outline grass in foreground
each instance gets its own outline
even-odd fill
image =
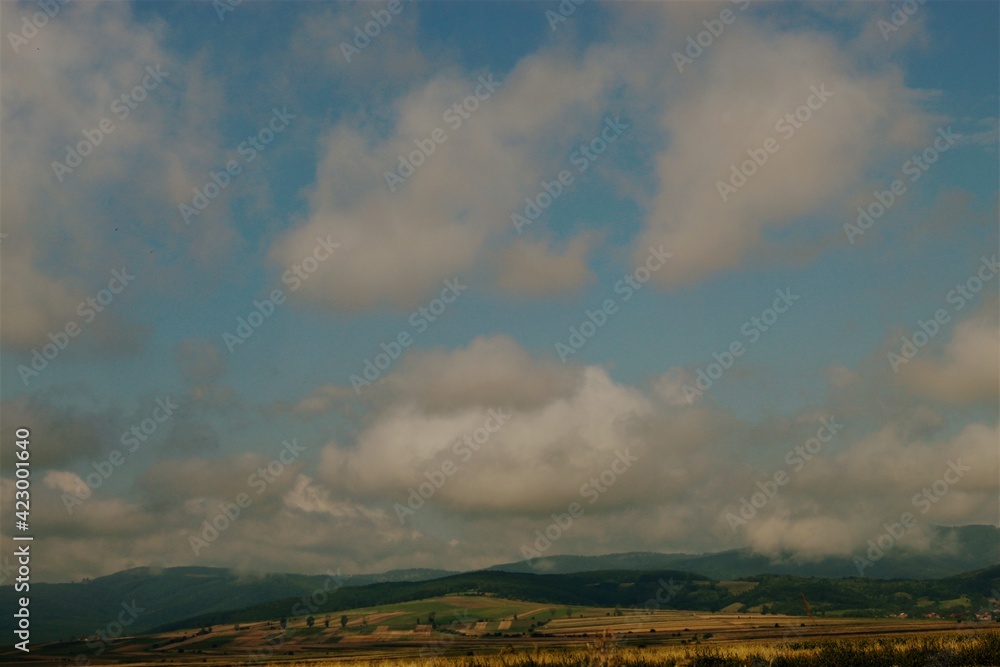
[[[373,658],[368,660],[344,662],[272,663],[269,667],[319,667],[323,665],[342,667],[538,667],[787,667],[983,667],[1000,666],[1000,632],[989,631],[970,634],[897,638],[891,637],[828,641],[806,641],[765,644],[748,643],[729,646],[640,648],[619,646],[608,636],[580,650],[504,650],[497,654],[454,657],[432,657],[416,659]]]

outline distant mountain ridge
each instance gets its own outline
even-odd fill
[[[355,587],[379,583],[423,581],[456,574],[445,570],[421,569],[396,570],[378,574],[352,575],[327,574],[313,575],[271,573],[250,574],[222,568],[193,566],[157,569],[146,567],[134,568],[84,582],[51,584],[33,582],[30,589],[33,641],[47,641],[81,636],[95,631],[117,617],[124,603],[141,609],[129,631],[139,632],[186,617],[253,606],[290,597],[312,596],[320,591],[327,594],[341,587]],[[0,604],[5,609],[13,609],[16,596],[13,586],[0,587]],[[14,628],[5,615],[0,621],[0,631]]]
[[[564,574],[602,570],[643,570],[672,569],[695,573],[716,579],[730,579],[768,574],[810,577],[830,577],[837,578],[863,576],[881,579],[936,579],[976,570],[1000,563],[1000,527],[985,525],[972,525],[957,527],[932,527],[930,546],[925,550],[917,551],[900,545],[889,550],[861,574],[851,557],[829,557],[808,561],[798,561],[789,554],[776,560],[747,548],[702,554],[631,552],[598,556],[551,556],[491,566],[488,570],[542,574]],[[863,549],[858,555],[865,556]]]
[[[313,610],[296,609],[298,601],[292,598],[232,611],[204,614],[159,627],[156,631],[271,620],[311,613],[321,615],[368,607],[380,607],[453,595],[482,595],[513,600],[562,605],[646,609],[666,608],[713,612],[726,608],[761,611],[765,606],[768,612],[796,615],[805,614],[800,596],[807,595],[815,614],[881,616],[892,613],[958,612],[965,616],[980,610],[985,611],[1000,587],[1000,565],[956,576],[931,580],[887,580],[857,577],[844,579],[769,575],[738,581],[719,581],[700,575],[670,570],[617,570],[545,575],[486,570],[459,574],[423,582],[394,582],[342,588]]]
[[[363,575],[248,574],[220,568],[191,566],[161,569],[135,568],[81,583],[31,583],[32,631],[37,642],[77,637],[95,632],[117,616],[124,604],[134,604],[142,610],[129,632],[143,632],[195,617],[227,618],[231,611],[261,607],[291,615],[290,603],[321,591],[330,598],[338,587],[345,587],[339,598],[362,607],[372,594],[359,589],[373,586],[394,600],[416,594],[443,595],[463,581],[456,572],[433,569],[410,569]],[[494,566],[482,573],[571,575],[599,571],[618,571],[634,577],[670,570],[679,578],[696,578],[722,581],[766,575],[833,578],[858,577],[858,572],[850,558],[827,558],[814,562],[775,561],[745,549],[698,555],[635,552],[597,556],[554,556]],[[980,570],[1000,563],[1000,528],[987,525],[937,529],[928,551],[892,550],[865,572],[865,579],[939,579]],[[496,578],[500,590],[527,596],[525,583],[537,579]],[[0,604],[14,609],[15,593],[12,586],[0,587]],[[582,602],[560,587],[547,592],[554,599]],[[12,617],[0,618],[0,631],[9,637]]]

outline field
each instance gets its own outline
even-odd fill
[[[297,617],[269,621],[122,638],[103,646],[95,642],[62,642],[33,647],[30,657],[8,651],[0,654],[0,662],[38,665],[103,664],[295,665],[408,664],[418,667],[517,667],[531,665],[766,665],[956,665],[1000,665],[1000,636],[995,623],[959,624],[945,620],[821,618],[750,613],[621,610],[591,607],[568,607],[474,595],[451,595],[432,599],[353,610],[331,617]]]
[[[360,661],[321,660],[289,663],[269,663],[273,667],[320,667],[324,665],[339,667],[377,667],[395,665],[406,667],[756,667],[932,667],[991,666],[1000,665],[1000,634],[994,631],[972,632],[964,634],[947,634],[934,637],[883,637],[852,640],[828,640],[769,643],[748,643],[686,648],[660,646],[650,647],[623,646],[610,638],[600,637],[578,649],[520,651],[509,649],[490,655],[407,659],[387,656]]]

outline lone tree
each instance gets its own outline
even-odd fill
[[[330,617],[328,614],[325,618],[324,622],[324,626],[325,628],[329,628],[330,622]]]
[[[280,620],[280,628],[285,629],[287,625],[287,620],[284,616]]]
[[[348,618],[347,615],[342,615],[340,620],[341,628],[345,628],[348,622]]]
[[[306,621],[307,627],[311,628],[314,624],[315,620],[313,616],[311,615],[307,617]]]

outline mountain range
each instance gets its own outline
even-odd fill
[[[736,603],[749,607],[768,605],[785,613],[796,613],[803,592],[815,598],[816,609],[859,614],[906,608],[905,599],[892,596],[910,586],[909,598],[964,599],[980,605],[999,583],[997,568],[987,569],[1000,563],[1000,528],[989,526],[936,527],[928,549],[921,551],[897,547],[865,569],[863,578],[851,557],[829,557],[809,562],[786,558],[772,558],[744,549],[697,555],[634,552],[596,556],[553,556],[492,566],[483,571],[464,573],[434,569],[410,569],[363,575],[343,575],[331,570],[324,574],[253,574],[212,567],[136,568],[78,583],[30,584],[33,641],[41,642],[87,635],[104,628],[127,604],[141,609],[129,633],[139,633],[158,628],[189,627],[298,614],[296,601],[320,601],[327,612],[471,591],[516,599],[579,605],[632,606],[663,597],[663,581],[672,581],[669,607],[715,611]],[[16,595],[12,586],[0,587],[0,604],[13,609]],[[0,630],[9,637],[13,628],[10,617],[1,619]],[[737,579],[756,581],[752,588],[726,584]]]

